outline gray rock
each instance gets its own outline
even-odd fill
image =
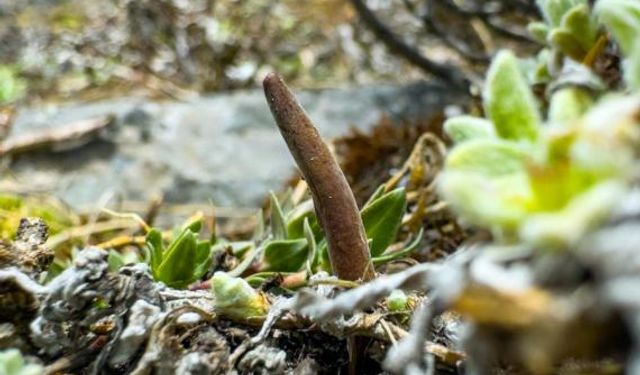
[[[40,152],[17,157],[3,180],[23,189],[43,191],[55,194],[76,208],[92,208],[105,197],[114,195],[130,200],[148,200],[156,194],[162,194],[167,202],[212,202],[218,206],[257,207],[269,189],[278,189],[294,170],[294,164],[271,116],[261,90],[252,90],[202,97],[186,102],[153,102],[140,98],[124,98],[99,102],[22,109],[19,113],[11,136],[39,128],[45,128],[110,113],[117,116],[115,131],[104,138],[78,149],[58,153]],[[413,120],[430,116],[434,111],[457,101],[456,96],[443,87],[425,83],[402,86],[380,85],[343,89],[334,89],[299,92],[300,100],[317,124],[322,135],[328,138],[345,134],[352,125],[364,131],[369,128],[385,113],[395,120]]]

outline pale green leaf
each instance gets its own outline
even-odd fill
[[[470,116],[457,116],[446,120],[443,126],[445,133],[457,144],[469,140],[483,138],[494,138],[496,137],[494,128],[492,123],[486,119]]]
[[[504,50],[499,52],[492,62],[488,72],[483,96],[483,100],[486,113],[492,121],[499,136],[506,139],[517,140],[534,140],[538,137],[540,120],[536,102],[524,75],[520,70],[517,58],[512,52]]]
[[[446,162],[446,166],[447,170],[472,172],[483,174],[489,176],[496,176],[505,175],[513,173],[524,172],[527,155],[518,145],[511,142],[500,140],[480,139],[463,143],[455,147],[448,156]]]

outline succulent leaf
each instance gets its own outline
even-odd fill
[[[494,128],[492,123],[486,119],[470,116],[457,116],[446,120],[443,126],[446,133],[456,144],[469,140],[483,138],[494,138],[496,137]]]
[[[524,76],[520,69],[517,59],[512,52],[503,50],[496,55],[489,69],[483,95],[485,110],[492,121],[499,136],[505,139],[534,141],[538,137],[540,120],[536,102]]]
[[[269,304],[265,297],[252,288],[246,281],[240,278],[232,277],[223,272],[216,272],[211,280],[212,289],[215,299],[215,309],[220,313],[232,318],[245,319],[252,317],[264,316],[268,312]]]

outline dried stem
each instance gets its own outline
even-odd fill
[[[354,281],[360,279],[369,280],[374,274],[364,229],[355,199],[343,173],[327,146],[322,140],[312,122],[287,86],[277,74],[271,73],[264,79],[265,94],[273,115],[290,151],[310,188],[318,218],[327,238],[330,262],[334,273],[341,279]]]

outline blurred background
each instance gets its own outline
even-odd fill
[[[1,192],[8,194],[36,193],[56,196],[76,209],[87,210],[117,203],[121,209],[132,209],[157,198],[178,205],[207,203],[222,207],[258,207],[268,189],[280,189],[294,171],[293,162],[275,128],[260,89],[261,79],[270,71],[278,71],[296,91],[325,138],[368,134],[376,125],[437,127],[446,113],[467,104],[477,90],[481,73],[496,50],[507,45],[523,49],[537,48],[526,32],[525,23],[539,16],[532,0],[481,1],[477,0],[307,0],[0,0],[0,131],[2,166]],[[397,142],[409,144],[416,138],[406,137]],[[400,143],[396,148],[411,149]]]

